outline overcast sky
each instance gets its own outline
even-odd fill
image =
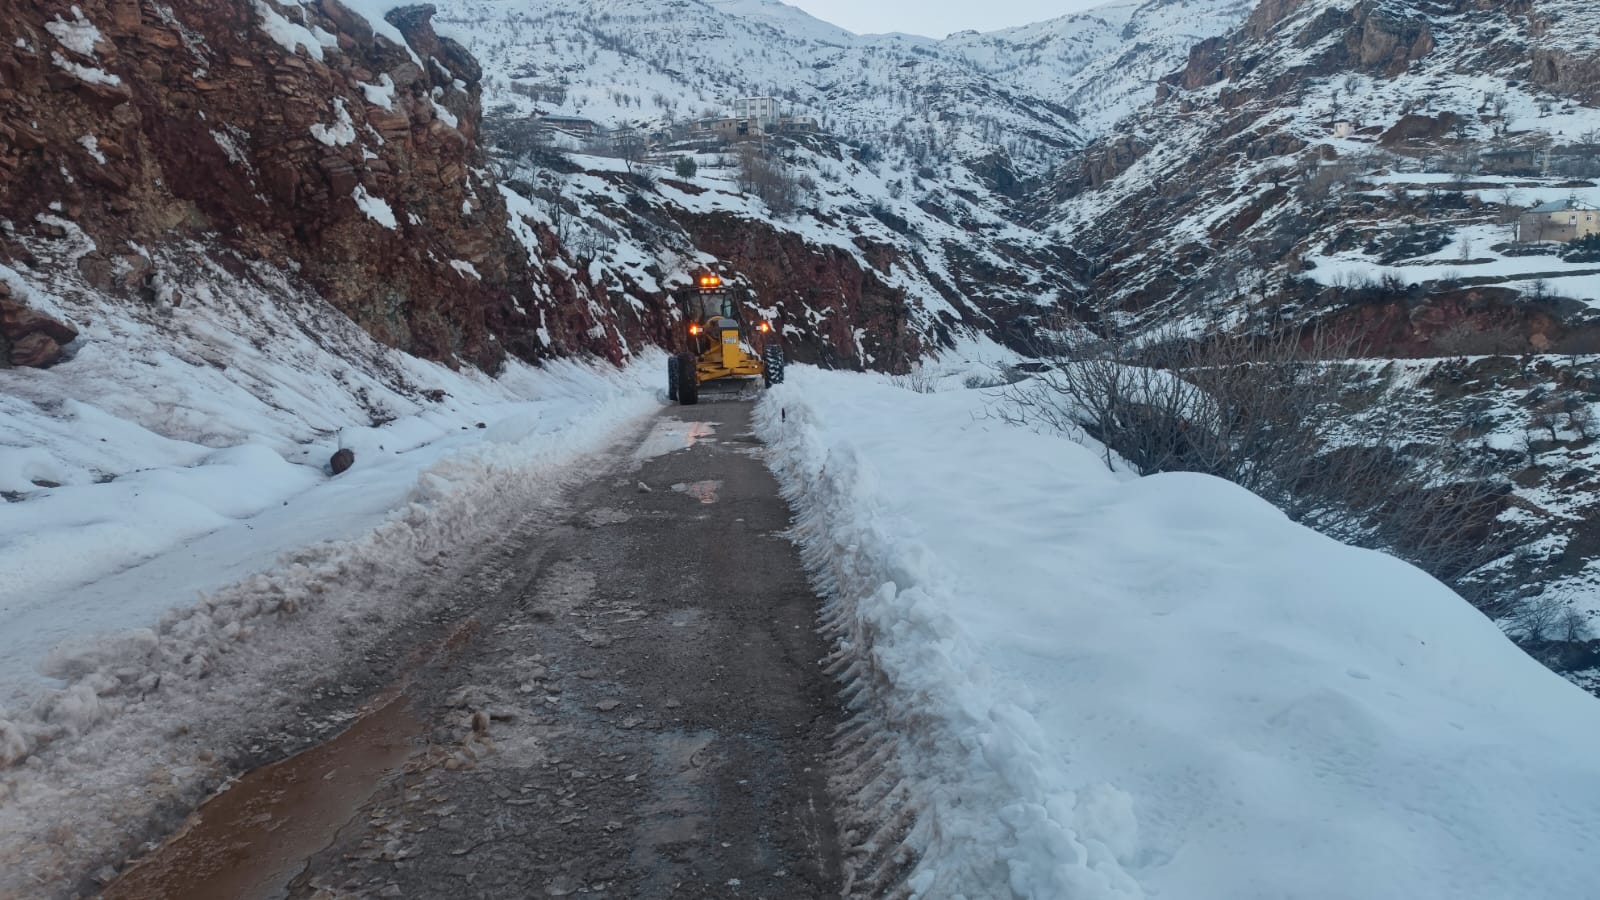
[[[1035,22],[1105,4],[1108,0],[785,0],[819,18],[858,33],[903,32],[941,38],[952,32],[967,29],[986,31]]]

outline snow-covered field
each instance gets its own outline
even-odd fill
[[[799,518],[795,534],[828,602],[853,709],[899,761],[871,781],[842,781],[882,820],[908,809],[917,815],[903,843],[918,855],[910,880],[919,896],[1057,898],[1483,898],[1587,896],[1600,881],[1600,756],[1600,705],[1520,651],[1468,604],[1422,572],[1381,554],[1349,548],[1293,524],[1271,506],[1227,482],[1187,473],[1140,478],[1108,470],[1098,449],[1005,425],[983,414],[993,399],[974,389],[920,394],[872,379],[799,368],[763,401],[758,419],[774,465]],[[889,826],[865,844],[895,839]]]

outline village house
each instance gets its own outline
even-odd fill
[[[1600,176],[1600,145],[1589,143],[1578,143],[1545,148],[1533,147],[1488,151],[1479,155],[1483,173],[1518,177],[1557,176],[1572,178],[1591,178]]]
[[[736,142],[760,136],[763,132],[758,123],[751,119],[736,117],[719,117],[698,120],[689,134],[691,138],[705,137],[725,142]]]
[[[1544,155],[1540,150],[1532,148],[1518,148],[1516,149],[1484,151],[1479,156],[1481,170],[1483,174],[1528,177],[1540,175],[1543,169]]]
[[[594,121],[582,118],[557,116],[542,116],[537,121],[541,126],[580,137],[593,137],[599,134],[602,130],[601,126]]]
[[[819,131],[819,124],[817,118],[810,116],[804,116],[782,115],[774,127],[777,132],[784,133],[813,133]]]
[[[1519,221],[1518,240],[1523,243],[1546,242],[1566,242],[1600,233],[1600,209],[1573,198],[1538,205],[1523,213]]]
[[[806,115],[780,114],[777,99],[768,97],[751,97],[732,101],[733,115],[698,119],[689,125],[681,136],[691,140],[713,140],[725,143],[734,143],[761,138],[766,135],[815,133],[820,130],[818,118]]]

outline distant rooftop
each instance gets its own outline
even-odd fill
[[[1593,210],[1600,209],[1590,204],[1579,201],[1575,197],[1556,201],[1548,202],[1532,208],[1529,212],[1537,214],[1550,213],[1556,213],[1574,210]]]

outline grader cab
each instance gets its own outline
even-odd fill
[[[777,335],[771,323],[762,320],[748,328],[735,291],[725,285],[716,274],[703,274],[698,277],[694,286],[678,295],[681,314],[680,351],[668,359],[668,398],[689,406],[698,403],[704,386],[712,387],[707,393],[740,393],[744,386],[759,376],[768,387],[783,381],[785,358]]]

